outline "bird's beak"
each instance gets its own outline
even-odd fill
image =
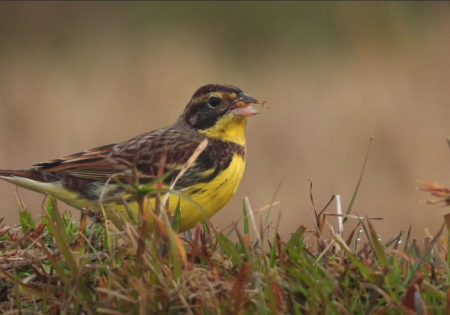
[[[252,103],[256,104],[260,103],[257,100],[250,96],[242,92],[240,92],[236,100],[232,103],[231,110],[232,113],[237,116],[245,117],[249,117],[255,115],[259,113],[260,112],[250,106]]]

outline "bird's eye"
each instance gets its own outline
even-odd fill
[[[221,102],[221,99],[217,97],[213,96],[211,96],[208,101],[208,105],[213,108],[218,106]]]

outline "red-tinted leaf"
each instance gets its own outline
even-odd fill
[[[420,277],[411,282],[409,286],[405,296],[402,301],[402,306],[414,311],[416,310],[416,304],[415,295],[416,291],[420,291],[423,280],[423,277]]]

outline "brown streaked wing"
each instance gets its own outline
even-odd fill
[[[163,153],[167,152],[166,163],[172,168],[176,168],[184,164],[189,158],[198,146],[199,140],[195,135],[188,131],[177,128],[165,128],[137,136],[125,142],[98,147],[61,158],[33,165],[35,170],[47,173],[62,173],[75,177],[99,180],[105,180],[111,176],[129,169],[131,164],[135,163],[139,172],[144,177],[155,176]],[[169,171],[166,167],[164,171]]]
[[[56,173],[65,171],[68,172],[73,171],[90,170],[93,172],[100,174],[104,172],[110,175],[114,170],[114,164],[110,163],[107,157],[113,152],[113,149],[116,144],[112,144],[88,150],[53,160],[38,163],[33,165],[34,166],[33,170],[49,173]]]

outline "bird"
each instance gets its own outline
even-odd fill
[[[108,220],[119,226],[124,222],[122,216],[129,221],[129,209],[138,214],[138,202],[128,195],[123,198],[123,186],[111,178],[115,176],[120,179],[132,173],[133,169],[138,175],[140,186],[152,182],[161,169],[169,175],[163,179],[164,185],[170,185],[179,174],[186,163],[203,141],[207,138],[207,144],[192,164],[176,182],[174,189],[188,197],[184,198],[172,193],[168,200],[168,209],[173,215],[179,203],[181,216],[178,231],[180,233],[193,228],[199,223],[204,222],[218,212],[231,200],[241,181],[245,169],[246,151],[245,129],[248,118],[259,113],[251,104],[261,104],[258,100],[244,93],[240,88],[227,84],[207,84],[197,89],[182,113],[173,125],[141,134],[126,141],[102,146],[60,158],[34,164],[31,169],[19,170],[0,170],[0,178],[17,186],[48,195],[80,210],[89,209],[98,213],[104,208]]]

